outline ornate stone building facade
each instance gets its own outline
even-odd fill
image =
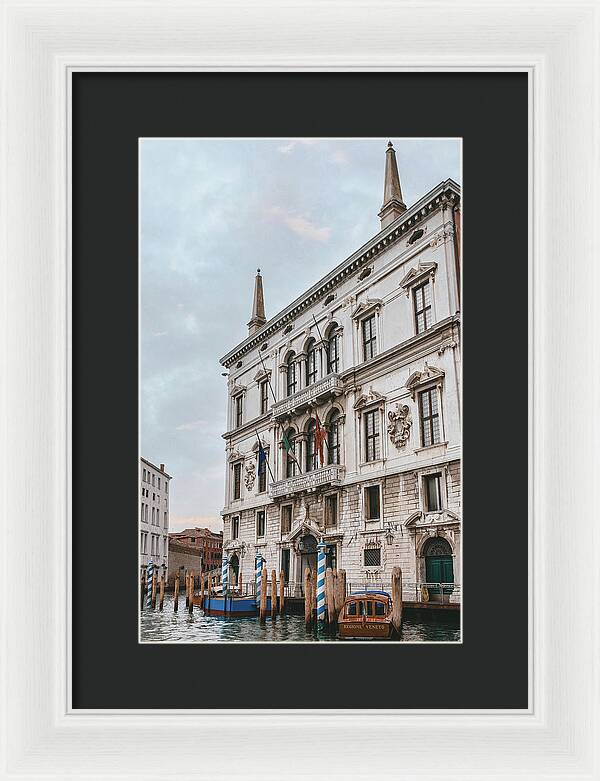
[[[316,563],[316,543],[326,542],[329,564],[346,570],[349,583],[387,583],[393,566],[401,565],[407,590],[426,582],[460,583],[461,525],[460,228],[461,190],[453,180],[443,181],[408,209],[403,202],[394,148],[387,145],[380,232],[276,316],[266,320],[261,273],[255,279],[254,303],[248,337],[220,360],[229,371],[226,446],[226,495],[224,511],[224,545],[231,571],[242,572],[245,583],[253,580],[255,554],[261,552],[269,569],[284,570],[287,580],[300,583],[304,568]],[[257,474],[259,439],[267,455],[268,468]],[[318,444],[324,428],[323,464]]]

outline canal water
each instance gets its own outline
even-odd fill
[[[140,638],[142,642],[198,643],[203,642],[326,642],[337,641],[334,635],[306,631],[303,616],[290,614],[278,617],[274,620],[268,617],[262,626],[257,618],[205,617],[200,609],[195,606],[193,615],[189,615],[185,607],[185,597],[179,601],[179,611],[174,614],[172,596],[165,595],[164,611],[145,609],[141,612],[141,625]],[[459,616],[455,614],[431,615],[422,610],[419,614],[408,611],[403,615],[402,642],[421,642],[425,641],[456,642],[460,640]]]

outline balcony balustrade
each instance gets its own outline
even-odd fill
[[[297,493],[312,491],[318,488],[329,485],[334,486],[340,485],[343,480],[345,472],[345,467],[338,465],[331,465],[273,483],[270,488],[270,494],[272,498],[276,498]]]
[[[321,379],[309,386],[273,404],[272,413],[275,418],[283,417],[300,412],[307,408],[311,404],[318,403],[331,396],[339,395],[343,393],[343,382],[338,374],[332,373]]]

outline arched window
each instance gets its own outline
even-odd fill
[[[296,433],[295,429],[291,428],[286,431],[286,437],[290,445],[290,450],[285,451],[286,477],[288,478],[296,476],[297,465],[295,459],[295,453],[296,445],[295,441]]]
[[[336,331],[337,326],[333,326],[330,330],[327,342],[327,373],[337,373],[339,370],[339,337]]]
[[[306,377],[306,385],[308,386],[314,383],[317,378],[317,358],[316,354],[315,339],[310,339],[307,346]]]
[[[328,452],[327,456],[329,464],[340,464],[340,452],[339,423],[339,412],[334,410],[330,417],[328,427]]]
[[[287,359],[287,396],[291,396],[295,393],[297,388],[296,369],[295,353],[291,352]]]
[[[318,454],[316,446],[316,421],[312,418],[307,429],[306,461],[306,472],[312,471],[318,468]]]

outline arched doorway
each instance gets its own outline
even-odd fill
[[[234,552],[229,558],[229,579],[232,584],[234,575],[235,577],[235,583],[238,584],[239,582],[239,560],[238,556]]]
[[[429,584],[454,584],[453,558],[451,547],[447,540],[441,537],[435,537],[428,540],[424,548],[426,582]],[[439,599],[442,595],[452,593],[453,589],[451,585],[442,587],[436,586],[430,586],[429,591],[430,597]]]
[[[307,534],[300,539],[298,547],[298,551],[301,557],[301,583],[303,581],[305,570],[308,566],[312,571],[316,571],[317,563],[317,539],[311,534]]]

